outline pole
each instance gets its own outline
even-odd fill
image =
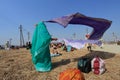
[[[9,41],[10,45],[9,45],[11,48],[12,39],[11,37]]]
[[[19,28],[20,30],[20,47],[24,46],[25,44],[24,43],[24,39],[22,31],[22,26],[21,24]]]
[[[30,40],[30,32],[26,33],[28,34],[28,43]]]

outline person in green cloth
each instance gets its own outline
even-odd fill
[[[32,61],[35,67],[36,71],[44,72],[52,70],[51,69],[51,62],[50,49],[49,48],[50,42],[52,39],[47,29],[45,24],[43,23],[45,22],[39,22],[41,23],[37,24],[32,38],[32,45],[31,49]],[[54,39],[52,40],[56,40],[58,39]]]

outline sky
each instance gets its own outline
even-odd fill
[[[39,23],[41,21],[49,20],[51,19],[60,17],[66,15],[72,14],[78,12],[85,15],[90,17],[101,18],[107,19],[112,21],[112,23],[109,29],[105,32],[103,36],[103,40],[109,41],[110,40],[114,40],[113,34],[120,40],[120,17],[120,0],[0,0],[0,44],[4,44],[11,39],[11,44],[15,45],[19,45],[20,43],[20,30],[19,28],[21,24],[23,28],[22,30],[23,30],[24,41],[27,42],[28,40],[28,34],[26,33],[30,32],[30,40],[32,40],[32,36],[35,28],[35,24]],[[69,39],[71,38],[80,39],[84,39],[87,31],[86,32],[87,28],[89,33],[93,30],[89,27],[84,25],[69,25],[65,28],[62,26],[58,24],[54,23],[45,23],[48,30],[52,37],[61,38],[65,38]],[[73,34],[75,33],[76,35],[74,36]]]

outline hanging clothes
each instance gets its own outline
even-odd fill
[[[50,51],[49,46],[51,39],[51,37],[47,29],[45,24],[43,23],[45,22],[39,22],[41,23],[37,24],[32,38],[32,49],[31,47],[32,60],[36,70],[38,71],[47,72],[45,71],[50,71],[51,69],[51,62]]]

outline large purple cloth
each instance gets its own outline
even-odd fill
[[[67,16],[62,16],[64,17],[56,18],[45,22],[49,22],[58,23],[65,27],[67,27],[68,24],[77,24],[86,25],[93,28],[93,31],[91,33],[89,38],[87,39],[93,40],[97,40],[101,38],[106,30],[109,28],[112,22],[112,21],[106,19],[98,18],[88,17],[84,15],[79,13],[74,13],[76,14],[72,14]]]

